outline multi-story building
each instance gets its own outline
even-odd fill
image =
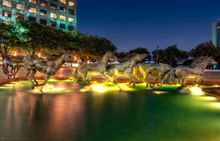
[[[212,23],[212,41],[215,47],[220,47],[220,20],[217,21]]]
[[[25,21],[36,22],[41,24],[45,26],[50,26],[56,29],[61,29],[66,32],[72,32],[76,31],[76,0],[0,0],[0,20],[4,22],[12,22]]]

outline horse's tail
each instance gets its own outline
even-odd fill
[[[73,72],[73,76],[72,74],[73,78],[73,82],[76,83],[78,80],[78,68],[75,68]]]

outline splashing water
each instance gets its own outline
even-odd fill
[[[191,86],[193,87],[189,87],[189,89],[192,95],[200,96],[204,95],[204,93],[201,87],[195,86]]]

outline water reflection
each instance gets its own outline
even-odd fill
[[[11,84],[9,89],[1,89],[0,102],[0,140],[13,141],[13,140],[30,141],[30,140],[39,141],[43,140],[50,141],[96,141],[103,140],[107,141],[120,140],[132,141],[141,140],[164,140],[164,136],[168,141],[187,140],[184,136],[188,136],[194,140],[211,140],[220,138],[219,131],[220,133],[219,118],[220,114],[218,100],[206,96],[196,96],[179,94],[172,89],[165,91],[168,93],[161,94],[165,89],[155,91],[151,90],[124,92],[111,92],[102,94],[98,94],[94,92],[80,93],[74,90],[74,85],[66,81],[59,81],[53,80],[53,85],[71,90],[72,91],[58,93],[54,94],[50,93],[46,95],[38,94],[34,94],[30,89],[30,83],[25,81]],[[173,134],[177,129],[178,131]],[[155,94],[155,92],[160,94]]]
[[[84,134],[85,129],[86,125],[85,118],[85,102],[82,94],[66,95],[49,96],[45,95],[31,95],[20,92],[16,92],[16,94],[8,96],[1,96],[0,99],[4,99],[4,103],[0,103],[0,111],[1,115],[0,122],[1,127],[0,130],[0,135],[3,139],[8,140],[14,140],[12,139],[21,140],[30,140],[33,135],[36,140],[48,139],[51,140],[62,140],[65,134],[65,139],[68,136],[74,136],[80,134]]]

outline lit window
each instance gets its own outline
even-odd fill
[[[24,15],[17,13],[16,14],[16,20],[19,21],[24,21]]]
[[[50,17],[53,18],[57,18],[57,14],[53,13],[50,13]]]
[[[36,8],[35,7],[31,7],[30,5],[29,10],[29,12],[34,13],[36,13]]]
[[[42,0],[40,2],[40,6],[45,7],[47,7],[47,2]]]
[[[66,8],[64,7],[60,7],[60,11],[62,12],[66,12]]]
[[[10,19],[11,15],[11,12],[6,10],[3,10],[2,12],[2,16],[7,17],[9,17]]]
[[[11,7],[12,7],[12,3],[10,1],[4,0],[3,1],[2,5],[4,6]]]
[[[30,3],[35,3],[36,5],[36,0],[29,0]]]
[[[52,3],[51,2],[50,7],[52,10],[56,10],[57,9],[57,5],[56,5]]]
[[[75,5],[75,3],[71,1],[69,1],[69,5],[70,7],[74,7]]]
[[[40,15],[42,16],[46,16],[47,15],[47,11],[42,9],[40,9]]]
[[[68,18],[68,21],[72,23],[73,21],[74,23],[74,19],[72,18]]]
[[[66,4],[66,0],[60,0],[61,3]]]
[[[16,9],[20,10],[24,10],[25,8],[25,6],[21,4],[17,4],[16,7]]]
[[[66,20],[66,17],[62,15],[60,15],[60,20]]]

